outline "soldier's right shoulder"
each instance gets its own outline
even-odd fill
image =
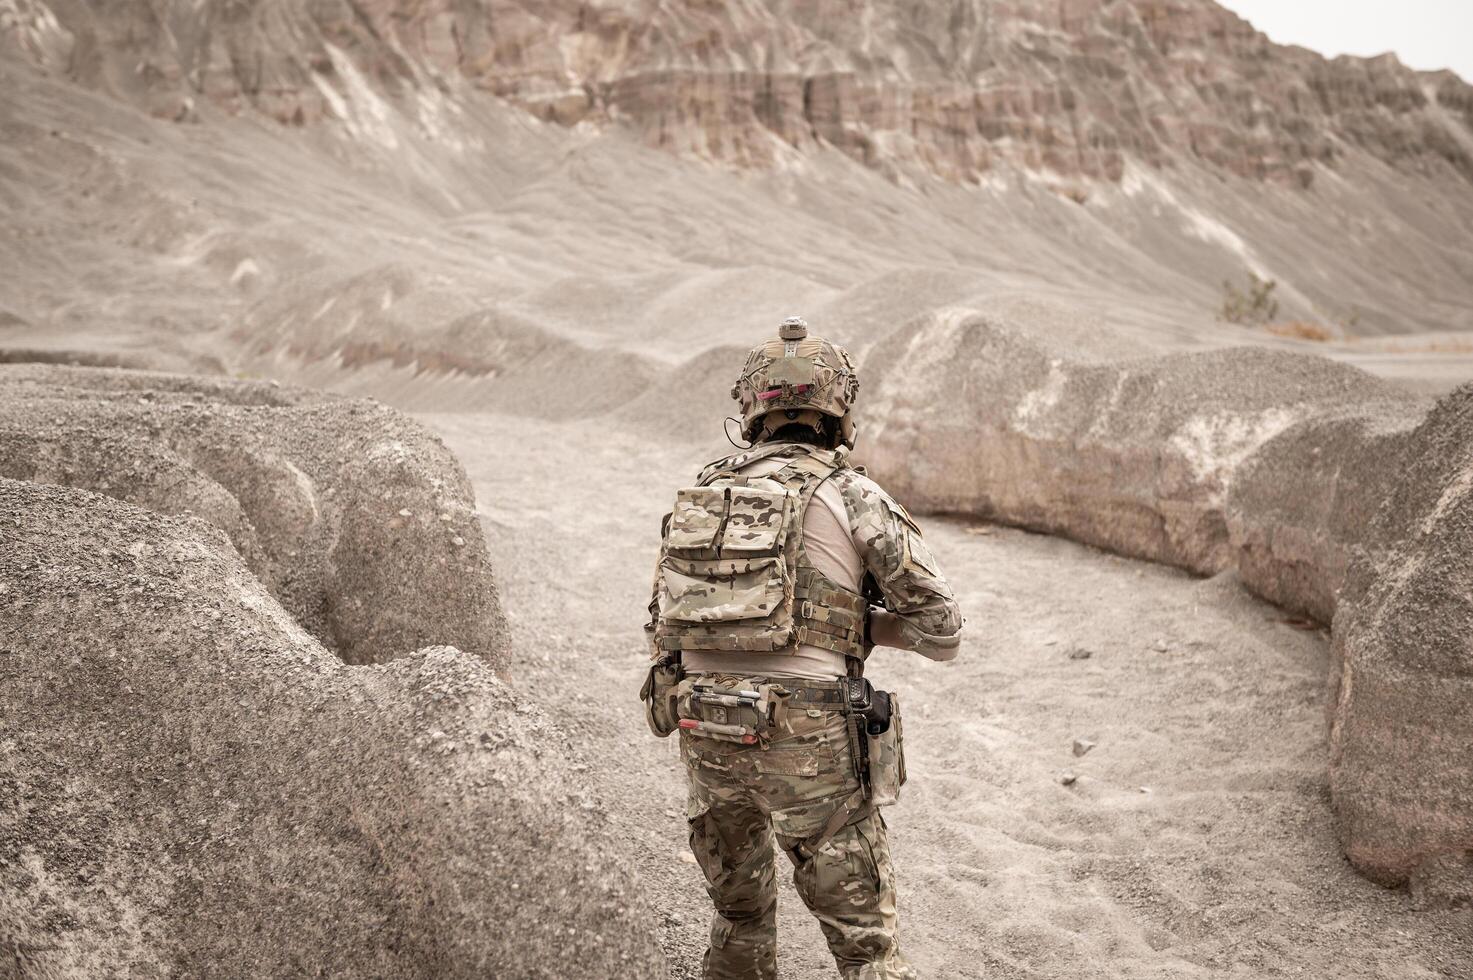
[[[884,501],[894,501],[891,496],[861,468],[845,466],[834,472],[830,479],[846,496],[872,505]]]
[[[835,472],[830,479],[840,491],[853,524],[866,515],[903,515],[908,522],[909,516],[888,492],[862,470],[851,467],[846,467]]]

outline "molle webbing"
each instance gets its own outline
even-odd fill
[[[687,630],[679,634],[657,636],[657,642],[660,649],[666,651],[685,651],[690,650],[732,652],[774,652],[773,642],[767,635],[743,635],[713,630],[706,632]]]
[[[802,542],[802,530],[807,510],[818,488],[842,463],[836,456],[801,451],[771,477],[798,491],[801,497],[798,518],[799,545],[793,595],[794,649],[799,645],[809,645],[850,657],[863,658],[864,624],[869,605],[862,595],[851,593],[832,582],[808,561]]]
[[[798,642],[854,657],[863,657],[864,629],[868,608],[867,600],[861,595],[849,592],[831,583],[815,568],[803,562],[799,566],[794,593],[794,617]]]

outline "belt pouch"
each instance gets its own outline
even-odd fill
[[[776,685],[711,684],[702,683],[683,687],[677,702],[678,725],[692,735],[745,744],[765,744],[770,741],[776,727],[782,723],[787,692]]]
[[[652,732],[658,737],[665,738],[678,728],[677,688],[684,674],[677,658],[660,658],[651,664],[640,693],[641,700],[645,703],[646,720]]]
[[[907,778],[903,750],[903,726],[898,696],[893,692],[888,695],[890,703],[890,722],[885,731],[875,735],[864,734],[868,741],[868,777],[870,804],[877,807],[891,805],[898,801],[901,789]]]

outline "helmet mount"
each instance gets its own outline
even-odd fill
[[[792,316],[785,319],[779,327],[779,338],[784,341],[792,341],[805,339],[807,335],[807,323],[802,317]]]
[[[806,320],[796,316],[785,319],[778,327],[778,338],[755,347],[748,355],[744,369],[730,393],[741,405],[742,435],[753,441],[782,427],[772,422],[802,423],[821,431],[833,431],[840,443],[853,448],[855,428],[849,413],[860,382],[848,351],[822,338],[809,336]],[[826,415],[839,423],[832,427],[822,423]]]

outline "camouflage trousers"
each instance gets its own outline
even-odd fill
[[[790,703],[782,726],[766,748],[680,733],[689,782],[688,816],[691,848],[705,876],[715,911],[703,974],[704,980],[774,980],[776,976],[776,912],[775,843],[791,860],[796,890],[817,919],[844,980],[915,980],[916,974],[899,953],[894,871],[890,863],[885,823],[878,810],[865,806],[807,858],[799,846],[822,829],[858,788],[844,713],[836,708]],[[703,675],[754,684],[762,679]]]

